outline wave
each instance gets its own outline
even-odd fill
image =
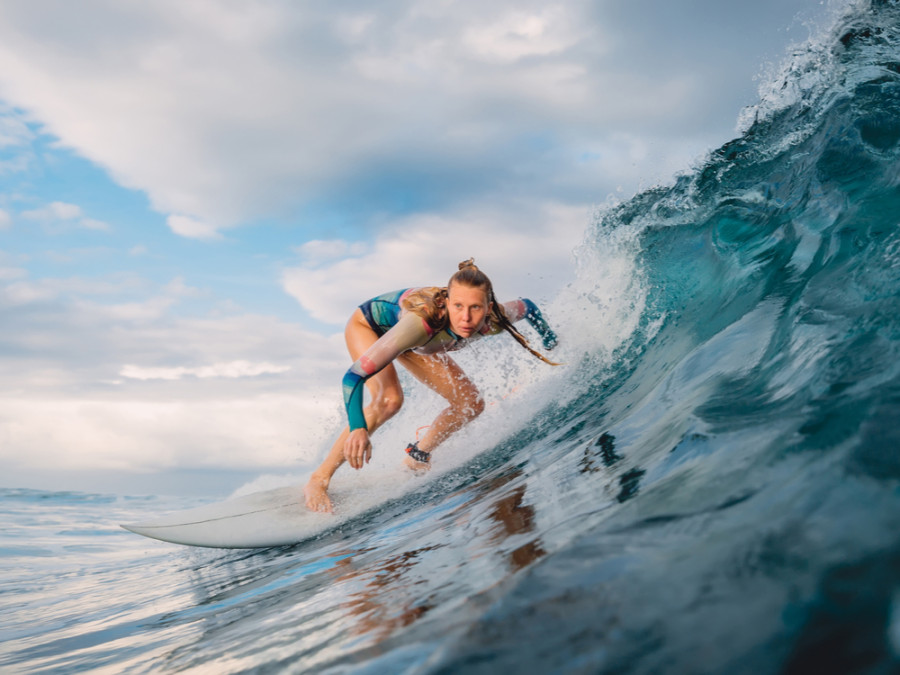
[[[900,471],[900,146],[900,9],[895,1],[855,2],[828,33],[798,49],[756,106],[743,114],[743,135],[716,150],[694,170],[602,213],[580,249],[576,296],[600,310],[607,322],[629,322],[629,335],[612,348],[584,356],[565,403],[544,409],[536,423],[546,431],[539,444],[523,443],[532,475],[530,499],[555,505],[536,509],[548,555],[524,573],[489,612],[443,653],[448,669],[468,667],[489,657],[493,668],[526,662],[551,668],[574,664],[571,655],[557,656],[578,643],[614,672],[709,671],[833,670],[890,663],[900,651],[894,624],[894,589],[900,587],[900,506],[897,488]],[[606,251],[632,249],[631,301],[610,312]],[[560,505],[559,489],[576,504]]]

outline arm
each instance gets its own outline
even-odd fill
[[[551,350],[557,346],[559,339],[546,321],[537,305],[529,299],[523,298],[515,301],[503,303],[504,310],[510,321],[514,323],[524,318],[541,337],[544,349]]]
[[[402,353],[426,343],[431,338],[431,332],[424,320],[411,312],[403,315],[397,323],[364,352],[345,374],[342,382],[345,406],[347,413],[351,432],[357,429],[367,429],[363,408],[363,394],[365,381],[383,369]]]

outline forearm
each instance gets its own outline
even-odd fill
[[[342,383],[345,407],[347,413],[350,432],[351,431],[362,428],[367,429],[363,408],[364,387],[366,376],[358,373],[356,370],[357,363],[353,365],[347,372],[344,377]]]
[[[535,303],[528,299],[522,299],[528,309],[525,318],[528,322],[541,336],[544,348],[551,351],[557,345],[558,340],[556,335],[544,318],[540,310]]]
[[[507,311],[508,316],[513,323],[524,318],[529,324],[540,336],[545,349],[551,350],[557,345],[558,341],[556,334],[550,327],[536,304],[528,298],[522,298],[515,302],[515,305],[511,307],[512,311]]]

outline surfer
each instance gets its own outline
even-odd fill
[[[327,492],[333,474],[346,460],[353,469],[360,469],[372,458],[370,435],[400,410],[404,396],[393,361],[398,361],[419,380],[446,399],[449,404],[432,423],[424,437],[406,447],[406,463],[413,470],[428,469],[432,450],[484,410],[484,402],[476,387],[447,352],[460,349],[482,337],[507,331],[526,350],[549,365],[557,365],[532,348],[513,324],[524,318],[540,334],[545,350],[551,350],[557,345],[557,338],[534,303],[526,298],[501,304],[497,302],[489,279],[470,259],[461,263],[446,287],[411,288],[382,295],[365,302],[353,313],[344,331],[347,347],[354,362],[343,378],[343,393],[349,423],[304,488],[307,508],[316,511],[333,511]],[[371,403],[363,409],[363,385],[369,386]]]

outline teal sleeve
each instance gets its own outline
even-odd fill
[[[360,428],[367,428],[367,426],[363,412],[363,402],[365,377],[357,373],[351,368],[344,376],[342,383],[345,407],[347,412],[350,430],[352,431]]]
[[[547,350],[552,350],[557,346],[558,342],[557,336],[547,323],[536,304],[527,298],[523,298],[522,301],[527,309],[525,317],[528,322],[538,333],[542,339],[543,347]]]

